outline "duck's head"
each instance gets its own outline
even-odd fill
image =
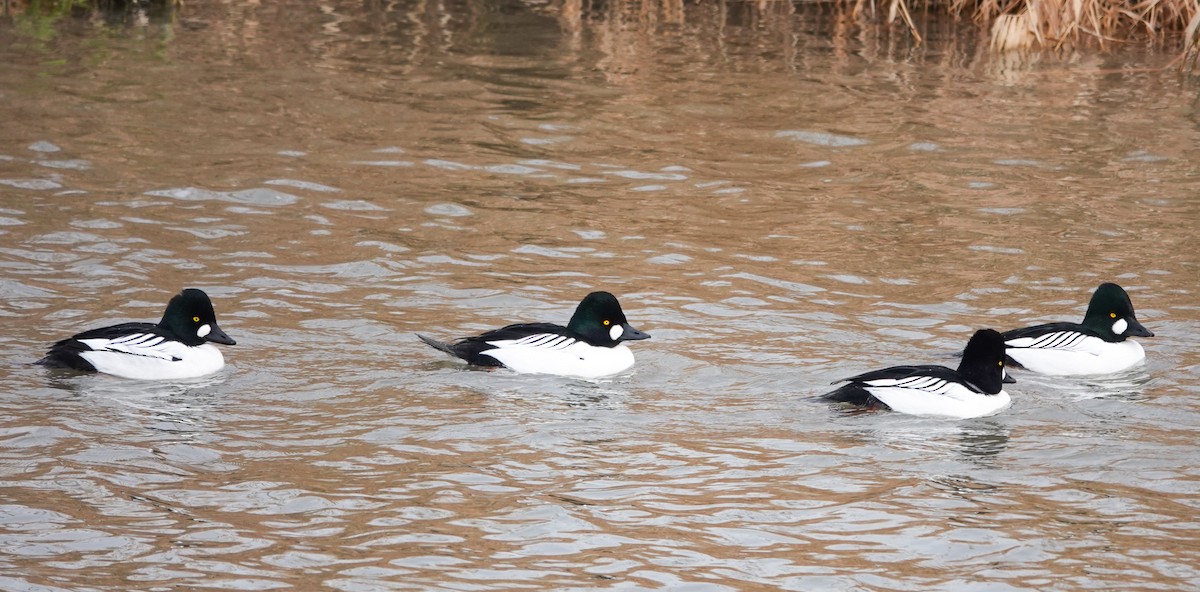
[[[636,329],[629,324],[615,296],[608,292],[598,291],[588,295],[580,302],[568,324],[567,328],[592,345],[612,347],[623,341],[649,339],[650,335]]]
[[[218,326],[211,301],[204,291],[197,289],[189,288],[176,295],[169,301],[159,326],[173,333],[180,341],[189,346],[197,346],[207,341],[229,345],[236,345],[235,341],[231,338]]]
[[[984,392],[990,394],[998,394],[1003,388],[1003,384],[1017,382],[1008,375],[1006,369],[1006,359],[1004,339],[1000,333],[991,329],[980,329],[972,336],[965,349],[958,371],[966,380]]]
[[[1130,298],[1122,287],[1114,283],[1103,283],[1094,291],[1082,324],[1096,331],[1108,341],[1118,342],[1132,336],[1153,337],[1154,333],[1145,328],[1137,319]]]

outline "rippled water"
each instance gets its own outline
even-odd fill
[[[22,12],[0,19],[0,314],[6,345],[0,358],[0,590],[326,589],[1017,590],[1195,589],[1200,576],[1200,391],[1196,163],[1200,158],[1195,81],[1163,68],[1173,56],[1135,50],[1035,58],[987,55],[976,40],[930,32],[925,46],[775,3],[638,6],[464,3],[225,3],[194,0],[173,11],[62,17]],[[1081,319],[1092,288],[1109,279],[1126,286],[1147,328],[1147,365],[1114,377],[1060,380],[1017,372],[1012,407],[997,416],[961,422],[844,411],[811,400],[838,378],[889,363],[950,363],[973,329]],[[223,328],[236,340],[219,375],[161,384],[54,373],[30,365],[52,341],[103,323],[157,319],[169,295],[188,285],[210,292]],[[631,322],[654,337],[632,345],[639,363],[631,373],[595,382],[466,369],[415,340],[415,331],[447,339],[518,321],[566,322],[577,301],[594,288],[617,293]]]

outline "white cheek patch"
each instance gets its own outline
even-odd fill
[[[1119,335],[1124,333],[1128,327],[1128,323],[1124,318],[1118,320],[1113,324],[1112,329],[1114,333]]]
[[[205,324],[198,328],[197,332],[197,336],[202,338],[207,336],[211,331],[211,327],[209,324]]]
[[[610,337],[613,341],[617,341],[620,338],[624,331],[624,328],[620,325],[614,325],[609,329]]]

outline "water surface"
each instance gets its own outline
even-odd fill
[[[975,38],[932,28],[920,49],[894,34],[843,30],[829,15],[792,13],[778,3],[584,7],[574,4],[423,3],[278,5],[196,0],[172,11],[53,17],[24,12],[0,20],[0,313],[6,344],[0,358],[0,588],[8,590],[326,589],[351,590],[1002,590],[1195,589],[1200,578],[1197,248],[1197,85],[1165,67],[1174,55],[1129,50],[1047,57],[989,55]],[[1016,372],[1012,407],[993,417],[958,422],[841,410],[811,400],[839,378],[890,363],[949,363],[974,329],[1081,319],[1092,289],[1104,280],[1124,284],[1148,329],[1146,365],[1112,377],[1061,380]],[[29,365],[49,343],[91,326],[158,318],[168,297],[187,285],[206,289],[236,346],[223,348],[229,366],[205,379],[160,384],[53,373]],[[654,337],[634,344],[635,370],[597,382],[468,370],[415,340],[416,331],[446,340],[517,321],[565,322],[583,295],[599,288],[617,293],[631,322]]]

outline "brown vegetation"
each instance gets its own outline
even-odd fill
[[[511,0],[516,5],[555,10],[564,15],[579,15],[617,12],[646,14],[656,13],[669,22],[683,19],[688,7],[716,6],[723,11],[741,5],[765,14],[801,14],[815,12],[836,13],[860,24],[872,22],[903,26],[918,45],[923,42],[922,30],[931,16],[946,16],[990,31],[990,46],[998,51],[1032,48],[1049,49],[1088,45],[1104,48],[1137,40],[1182,49],[1193,63],[1200,57],[1200,0]],[[128,9],[132,6],[183,7],[181,0],[0,0],[0,17],[27,11],[60,13],[87,8],[110,10]],[[489,5],[489,0],[461,0],[457,4],[469,7]]]
[[[920,35],[910,16],[914,8],[943,10],[956,17],[968,17],[990,29],[993,49],[1002,50],[1032,47],[1057,48],[1093,41],[1102,47],[1139,38],[1156,40],[1177,39],[1182,35],[1185,46],[1192,50],[1196,42],[1196,30],[1200,23],[1200,0],[923,0],[884,0],[887,4],[887,22],[902,20],[919,41]],[[874,0],[843,0],[852,3],[855,11],[874,9]]]
[[[975,18],[992,19],[999,26],[993,27],[993,41],[1000,47],[1010,46],[1014,43],[1035,43],[1042,46],[1058,47],[1078,43],[1081,39],[1094,40],[1102,46],[1108,43],[1125,41],[1137,37],[1153,38],[1163,36],[1177,37],[1195,27],[1196,18],[1200,13],[1200,2],[1196,0],[1020,0],[1005,2],[986,0],[977,4],[974,9]],[[966,0],[956,0],[956,4],[975,4]]]
[[[578,26],[581,21],[610,22],[614,14],[621,20],[653,21],[663,24],[683,24],[689,13],[707,8],[730,14],[747,10],[770,20],[813,17],[833,25],[831,31],[835,36],[881,24],[902,31],[917,45],[923,44],[925,33],[945,35],[947,25],[969,34],[981,30],[990,49],[998,53],[1027,50],[1056,50],[1087,47],[1107,49],[1138,42],[1169,52],[1181,52],[1184,66],[1200,66],[1200,0],[550,0],[529,3],[557,13],[568,23]]]

